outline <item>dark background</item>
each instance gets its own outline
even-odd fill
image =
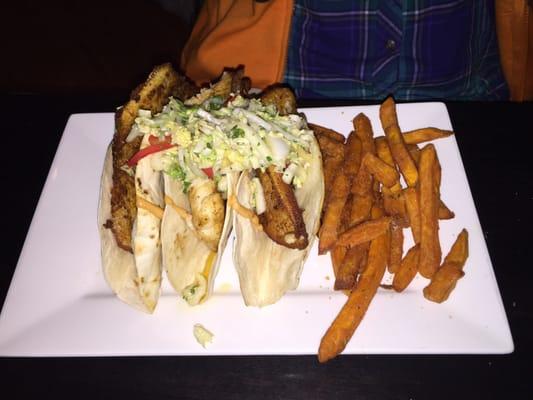
[[[106,1],[60,0],[44,1],[16,0],[2,3],[0,34],[2,41],[0,69],[0,92],[8,93],[87,94],[111,94],[126,95],[138,84],[143,81],[154,65],[169,61],[179,65],[179,55],[189,35],[200,1],[173,0],[122,0]]]

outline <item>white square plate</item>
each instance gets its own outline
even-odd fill
[[[162,295],[154,315],[148,315],[134,310],[116,298],[105,283],[101,269],[96,214],[100,176],[105,150],[113,134],[113,113],[72,115],[66,127],[36,210],[0,317],[0,356],[67,356],[315,354],[322,336],[346,299],[345,295],[332,291],[333,277],[329,256],[317,256],[316,243],[305,266],[298,289],[285,295],[277,304],[260,309],[245,307],[240,294],[237,276],[231,261],[232,237],[223,258],[213,297],[203,305],[191,308],[164,282]],[[428,281],[418,276],[406,291],[400,294],[384,289],[379,290],[362,322],[343,353],[352,354],[506,353],[513,352],[513,341],[455,137],[434,141],[442,166],[442,198],[457,215],[453,220],[441,222],[440,237],[445,255],[462,227],[466,227],[470,235],[470,256],[465,267],[465,274],[446,303],[434,304],[424,299],[421,291]],[[371,120],[376,136],[383,134],[378,116],[378,105],[303,109],[309,121],[346,133],[352,129],[351,120],[358,112],[364,112]],[[403,131],[433,125],[445,129],[452,128],[445,105],[441,103],[398,104],[399,123]],[[201,323],[215,335],[213,344],[205,349],[195,341],[192,331],[194,323]],[[408,238],[405,248],[412,244]]]

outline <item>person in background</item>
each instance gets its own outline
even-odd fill
[[[199,84],[217,78],[223,69],[244,65],[246,74],[252,79],[252,85],[260,89],[279,81],[291,86],[300,99],[329,98],[342,99],[381,100],[391,94],[398,100],[503,100],[509,98],[509,91],[501,69],[495,23],[494,0],[369,0],[355,1],[333,0],[276,0],[264,1],[242,0],[205,0],[181,57],[181,66],[185,73]]]

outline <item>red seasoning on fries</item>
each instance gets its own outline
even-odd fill
[[[389,97],[380,107],[380,119],[386,136],[374,138],[370,120],[363,114],[358,114],[353,120],[354,129],[345,145],[343,167],[334,173],[346,176],[336,178],[331,190],[331,199],[325,205],[323,229],[319,232],[320,254],[330,249],[335,275],[334,290],[342,290],[349,296],[347,301],[321,340],[318,356],[320,362],[326,362],[342,352],[363,318],[380,286],[391,288],[400,296],[418,274],[431,280],[422,293],[430,301],[441,302],[446,300],[460,278],[464,275],[463,267],[468,255],[468,238],[466,230],[462,232],[441,265],[441,247],[439,233],[439,220],[453,219],[455,215],[440,197],[441,169],[434,145],[430,143],[419,149],[418,144],[450,136],[454,132],[431,127],[402,132],[399,128],[395,102]],[[404,254],[404,229],[410,229],[415,244]],[[386,266],[393,279],[391,285],[383,285],[382,280]],[[402,186],[399,171],[407,187]],[[335,218],[343,219],[336,222]]]

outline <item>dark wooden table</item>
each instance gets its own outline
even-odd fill
[[[175,357],[79,358],[0,358],[0,379],[3,393],[13,393],[16,398],[67,398],[90,399],[102,398],[203,399],[209,398],[226,399],[440,399],[460,398],[479,399],[527,399],[533,395],[532,339],[533,311],[531,270],[533,266],[531,231],[533,200],[533,131],[532,126],[533,104],[491,103],[447,103],[503,299],[515,343],[515,352],[509,355],[399,356],[341,356],[326,365],[319,365],[315,356]],[[123,102],[127,94],[111,96],[70,96],[0,95],[3,143],[2,169],[2,253],[0,273],[0,305],[4,301],[32,216],[67,119],[71,113],[113,111],[115,106]],[[330,103],[314,103],[311,105],[334,105]]]

